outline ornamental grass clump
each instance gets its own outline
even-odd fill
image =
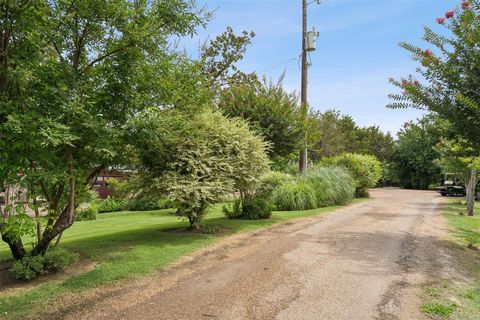
[[[290,211],[297,210],[305,210],[336,205],[344,205],[354,198],[355,192],[356,182],[350,173],[346,168],[338,166],[322,166],[318,165],[311,168],[306,175],[300,176],[295,178],[289,175],[277,173],[272,173],[263,178],[258,191],[261,194],[268,194],[267,190],[271,190],[271,197],[278,210]]]
[[[344,205],[353,199],[355,192],[355,182],[349,172],[344,168],[336,166],[332,166],[328,167],[314,167],[310,169],[308,173],[303,179],[315,190],[316,200],[318,207],[323,207],[335,205]]]
[[[378,161],[376,157],[371,155],[366,155],[346,153],[341,155],[322,159],[321,165],[327,167],[333,165],[343,167],[348,170],[355,182],[355,194],[356,198],[369,197],[369,189],[376,186],[382,175],[382,167],[380,161]]]
[[[299,179],[295,181],[286,182],[273,192],[272,199],[278,210],[286,211],[303,210],[313,209],[318,207],[316,193],[313,187],[308,183],[302,179]]]
[[[286,173],[276,171],[272,171],[261,177],[258,188],[256,189],[255,194],[258,196],[266,198],[270,198],[275,190],[284,184],[288,182],[292,182],[295,178],[291,175]]]

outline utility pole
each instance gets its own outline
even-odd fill
[[[304,141],[306,145],[306,125],[308,113],[307,91],[308,77],[308,71],[307,52],[306,48],[307,36],[307,11],[308,5],[307,0],[302,0],[302,43],[301,66],[301,110],[304,122],[305,128],[305,132]],[[301,173],[306,173],[307,169],[307,165],[308,151],[305,144],[301,146],[299,161],[299,169]]]
[[[321,0],[315,0],[308,2],[308,0],[302,0],[302,34],[301,75],[301,110],[304,123],[303,123],[305,132],[304,133],[303,142],[306,144],[301,146],[299,161],[299,168],[301,173],[306,173],[307,169],[307,162],[308,152],[306,143],[307,138],[308,104],[307,98],[308,76],[308,69],[309,65],[307,59],[307,52],[316,51],[316,43],[319,33],[314,30],[314,27],[312,31],[307,31],[307,10],[309,5],[315,2],[317,4],[321,4]]]

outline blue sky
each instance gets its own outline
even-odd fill
[[[395,134],[405,121],[414,120],[422,114],[416,110],[392,110],[384,108],[388,101],[388,94],[397,90],[388,83],[388,78],[392,77],[396,78],[414,73],[416,66],[407,52],[397,44],[402,40],[424,47],[425,45],[421,39],[424,25],[429,25],[435,30],[441,30],[434,19],[444,15],[445,11],[454,8],[461,1],[438,0],[323,0],[321,5],[311,4],[309,8],[309,30],[313,25],[320,33],[316,51],[311,54],[312,65],[309,71],[309,103],[314,109],[323,110],[334,108],[352,116],[360,126],[379,125],[381,129]],[[235,0],[214,1],[198,0],[200,5],[206,4],[210,10],[215,9],[215,18],[210,22],[205,30],[199,30],[196,37],[182,43],[188,51],[194,53],[198,44],[208,38],[213,38],[230,26],[238,33],[244,30],[253,31],[257,34],[244,59],[240,64],[241,69],[248,72],[255,71],[275,80],[285,71],[284,88],[299,91],[300,85],[300,72],[298,60],[301,50],[301,0],[273,0],[269,1]],[[276,66],[288,60],[293,60],[285,64]]]

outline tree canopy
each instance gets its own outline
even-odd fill
[[[301,125],[297,97],[294,93],[290,93],[283,89],[281,79],[277,83],[269,82],[265,81],[243,82],[232,85],[222,91],[220,97],[218,105],[219,109],[229,116],[245,118],[250,124],[251,128],[260,134],[268,141],[272,144],[269,154],[273,159],[287,156],[297,151],[302,135]]]
[[[437,123],[434,117],[424,117],[416,123],[412,122],[405,124],[405,128],[399,131],[398,136],[397,149],[393,158],[397,166],[397,173],[400,186],[407,188],[420,189],[427,189],[430,185],[440,183],[440,168],[437,163],[440,156],[435,147],[440,140],[440,132],[436,127]]]
[[[0,19],[2,39],[0,49],[0,181],[8,185],[21,185],[27,188],[31,199],[41,199],[48,210],[47,223],[30,255],[44,254],[52,240],[73,224],[77,197],[89,187],[98,173],[110,165],[123,163],[129,160],[129,153],[124,147],[123,137],[126,121],[148,106],[162,107],[176,105],[178,100],[171,90],[173,84],[158,80],[162,74],[177,75],[170,70],[187,64],[174,65],[168,47],[168,38],[174,35],[186,35],[194,33],[196,27],[204,23],[205,13],[196,8],[195,2],[179,0],[140,2],[127,0],[109,1],[85,0],[26,1],[2,1],[1,5],[4,13]],[[22,258],[26,253],[20,238],[22,228],[9,228],[21,215],[12,216],[3,208],[0,226],[3,240],[9,244],[15,258]]]
[[[412,75],[400,80],[391,79],[392,84],[403,90],[401,94],[393,94],[389,96],[395,101],[387,105],[391,108],[414,108],[428,110],[451,124],[455,136],[454,140],[464,140],[478,153],[480,149],[480,93],[478,89],[480,85],[480,52],[478,44],[480,43],[480,0],[465,0],[454,10],[445,12],[445,17],[438,17],[435,22],[444,27],[444,32],[436,33],[429,27],[425,27],[423,38],[431,48],[420,48],[405,42],[400,45],[410,52],[420,64],[417,71],[421,79],[417,79]],[[468,214],[473,215],[473,197],[476,181],[476,168],[472,167],[470,180],[467,190],[467,200]]]
[[[403,90],[401,94],[393,94],[389,96],[395,101],[387,105],[391,108],[410,108],[425,109],[435,113],[452,124],[457,134],[468,140],[478,148],[480,144],[480,94],[480,51],[478,45],[480,41],[480,2],[476,0],[463,1],[462,6],[448,13],[445,18],[437,18],[437,23],[445,27],[446,32],[441,34],[435,32],[429,27],[425,26],[423,38],[432,48],[420,48],[404,42],[400,45],[411,53],[413,57],[420,65],[418,69],[419,80],[412,75],[400,80],[391,79],[391,83]]]
[[[332,156],[339,155],[343,153],[353,153],[373,155],[381,161],[389,161],[393,154],[395,147],[394,140],[390,133],[383,133],[378,126],[361,127],[357,125],[351,116],[347,115],[342,115],[338,110],[330,109],[323,112],[318,112],[312,116],[317,123],[319,132],[317,141],[312,154],[313,159],[319,159],[326,156]]]
[[[163,193],[175,204],[179,215],[188,218],[192,227],[198,226],[209,205],[221,200],[226,195],[237,190],[244,196],[253,192],[260,177],[269,170],[267,152],[268,145],[261,138],[250,131],[247,123],[239,118],[227,118],[219,112],[206,108],[193,115],[175,110],[167,111],[150,110],[133,120],[133,127],[135,131],[132,136],[138,149],[140,161],[152,192]]]

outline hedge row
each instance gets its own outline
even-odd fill
[[[376,185],[381,177],[382,172],[380,163],[374,156],[353,154],[346,154],[324,159],[318,165],[309,168],[307,175],[295,176],[279,172],[272,172],[263,177],[257,192],[259,196],[271,199],[278,210],[286,211],[305,210],[336,205],[344,205],[356,197],[368,197],[368,190]]]
[[[140,211],[157,210],[171,208],[171,203],[167,200],[162,199],[158,200],[142,199],[125,200],[108,198],[107,199],[99,201],[99,206],[98,210],[100,213],[107,212],[112,212],[128,210],[133,211]]]

